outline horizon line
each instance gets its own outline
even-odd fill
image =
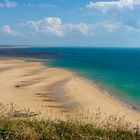
[[[134,47],[130,46],[126,46],[128,47],[122,46],[93,46],[95,45],[91,46],[91,45],[86,46],[84,45],[85,46],[80,45],[82,46],[78,45],[73,46],[75,45],[19,45],[20,44],[14,45],[6,45],[2,44],[4,45],[0,45],[0,48],[22,48],[24,46],[25,49],[25,47],[28,48],[35,48],[39,47],[46,48],[52,48],[50,47],[55,48],[140,48],[140,45],[139,47],[137,46],[132,46]]]

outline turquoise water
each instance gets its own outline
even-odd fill
[[[20,49],[0,49],[0,56],[23,57],[44,58],[46,62],[43,62],[51,67],[59,67],[74,71],[75,72],[84,77],[89,79],[94,82],[103,87],[112,94],[119,99],[129,104],[138,109],[140,109],[140,49],[134,49],[130,48],[125,49],[113,48],[115,49],[109,48],[24,48]]]

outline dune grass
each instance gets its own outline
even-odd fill
[[[140,133],[137,131],[132,131],[125,129],[118,129],[114,130],[103,128],[98,128],[91,124],[74,123],[70,122],[58,121],[57,122],[46,120],[48,121],[40,120],[40,121],[35,119],[31,120],[32,119],[13,119],[15,120],[5,118],[1,118],[0,121],[0,139],[5,140],[5,139],[10,140],[140,140]]]
[[[33,112],[32,114],[28,109],[28,111],[26,110],[21,112],[14,109],[13,104],[8,111],[4,109],[1,109],[0,114],[0,140],[140,140],[140,126],[132,127],[131,128],[131,124],[126,123],[122,123],[124,119],[123,117],[118,119],[115,115],[111,116],[106,120],[104,122],[100,121],[99,117],[100,113],[96,113],[96,120],[95,122],[91,124],[84,120],[82,115],[77,119],[71,119],[69,116],[65,121],[57,120],[53,121],[48,119],[39,119],[36,117],[32,117]],[[105,123],[102,125],[100,124]]]

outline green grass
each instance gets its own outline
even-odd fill
[[[12,104],[9,107],[9,105],[1,107],[0,112],[0,140],[140,140],[140,126],[134,126],[132,128],[132,124],[128,123],[125,122],[125,116],[123,117],[118,117],[117,114],[112,115],[107,119],[101,121],[100,118],[100,114],[101,116],[100,110],[98,109],[96,114],[92,115],[92,117],[86,118],[83,115],[83,113],[80,115],[75,119],[73,119],[69,116],[66,117],[66,121],[62,121],[58,120],[53,121],[51,120],[38,119],[34,117],[35,113],[31,112],[29,111],[31,110],[20,110]],[[92,122],[93,123],[89,123],[87,122]],[[88,111],[87,114],[88,116]]]
[[[134,131],[124,128],[124,129],[116,127],[116,129],[109,129],[105,127],[103,128],[95,126],[91,124],[87,124],[78,122],[73,123],[69,121],[63,122],[65,121],[51,121],[47,120],[47,121],[42,120],[30,119],[15,119],[1,118],[0,121],[0,139],[5,140],[140,140],[140,135],[139,131],[135,129]]]

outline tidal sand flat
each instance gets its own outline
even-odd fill
[[[35,60],[29,59],[1,59],[0,64],[0,101],[1,105],[12,104],[19,107],[22,111],[23,108],[28,109],[35,114],[40,117],[55,119],[65,120],[65,117],[68,115],[76,117],[78,113],[81,114],[85,117],[92,117],[92,115],[97,113],[97,111],[100,112],[100,119],[104,120],[112,115],[116,115],[120,117],[126,116],[125,117],[124,121],[130,122],[134,125],[140,125],[140,113],[136,111],[131,109],[124,104],[113,98],[109,95],[105,94],[98,86],[81,77],[75,73],[69,71],[64,69],[56,68],[50,68]]]

